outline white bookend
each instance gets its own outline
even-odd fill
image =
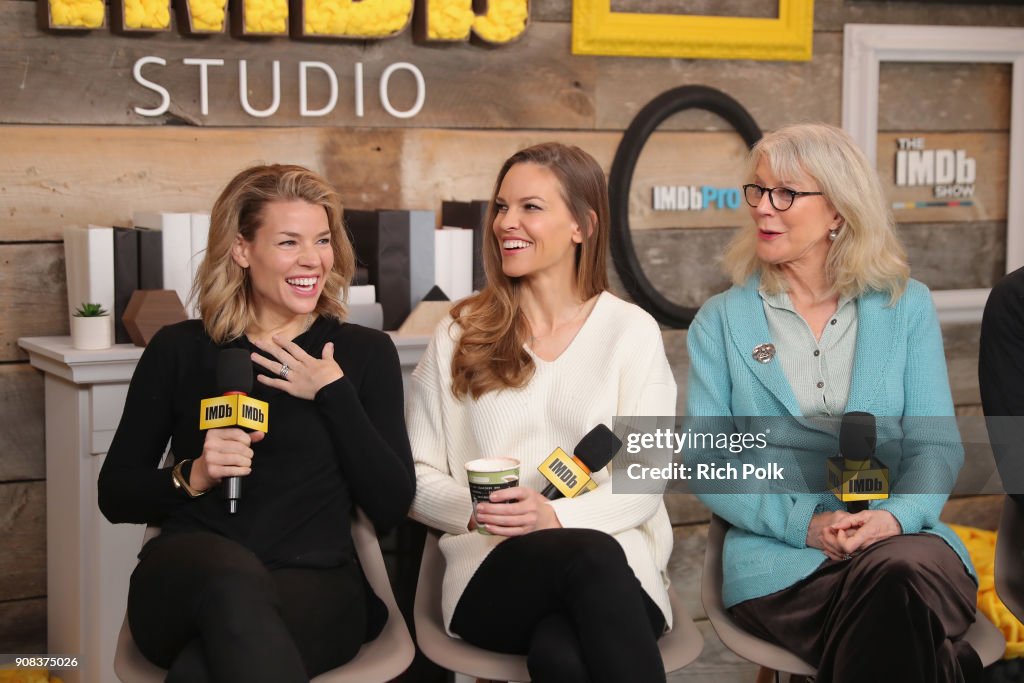
[[[435,276],[435,283],[443,292],[449,300],[454,300],[452,293],[452,245],[455,229],[443,228],[434,232],[435,246],[434,250]]]
[[[192,213],[147,212],[134,212],[132,221],[136,227],[160,230],[162,234],[163,284],[164,288],[176,291],[183,306],[187,304],[192,284],[191,262],[192,254]]]
[[[109,312],[109,319],[111,327],[111,340],[113,338],[114,302],[114,271],[113,228],[91,225],[86,228],[69,226],[64,229],[64,241],[69,317],[84,303],[98,303]]]
[[[450,274],[451,290],[445,290],[452,302],[457,301],[472,294],[473,288],[473,231],[468,229],[445,229],[444,232],[451,232],[451,255]]]
[[[199,267],[206,255],[210,225],[210,213],[191,213],[191,234],[190,283],[195,282]],[[198,305],[194,302],[185,306],[190,318],[199,318]]]
[[[410,307],[414,308],[436,283],[435,279],[435,246],[436,218],[434,212],[422,210],[409,211],[409,223],[410,239],[409,243],[410,293]]]
[[[376,302],[376,289],[374,285],[359,285],[357,286],[350,286],[348,292],[348,304],[351,306],[372,304]]]
[[[377,303],[363,304],[352,305],[348,307],[347,323],[348,322],[379,330],[383,330],[383,308],[381,304]]]

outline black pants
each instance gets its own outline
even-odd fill
[[[197,532],[159,536],[144,547],[131,580],[128,601],[128,618],[134,641],[141,652],[156,665],[169,670],[167,683],[204,683],[208,682],[287,683],[302,681],[351,660],[375,625],[367,623],[367,600],[378,601],[368,590],[360,568],[354,563],[333,569],[280,569],[269,571],[251,551],[234,541],[212,533]]]
[[[940,538],[929,533],[890,537],[876,543],[849,561],[827,561],[807,578],[782,591],[735,605],[729,610],[740,626],[765,640],[781,645],[809,663],[818,663],[817,683],[860,683],[865,682],[940,683],[980,680],[981,662],[969,644],[958,640],[975,620],[977,588],[956,553]]]
[[[468,642],[486,649],[513,654],[525,654],[533,683],[621,682],[644,683],[666,680],[657,640],[666,625],[659,608],[646,594],[628,564],[621,546],[609,534],[585,529],[551,529],[506,539],[490,553],[471,579],[456,608],[450,629]]]

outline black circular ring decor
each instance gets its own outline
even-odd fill
[[[609,195],[611,215],[611,242],[613,262],[623,284],[633,299],[661,323],[675,328],[686,329],[698,310],[677,305],[661,294],[648,279],[639,261],[633,244],[629,222],[629,197],[636,164],[648,139],[661,123],[674,114],[687,109],[695,108],[711,112],[723,118],[741,135],[748,147],[752,147],[762,136],[760,128],[743,106],[729,95],[710,87],[698,85],[687,85],[666,91],[647,104],[637,115],[626,130],[614,158],[609,179]]]

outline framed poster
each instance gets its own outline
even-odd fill
[[[847,24],[844,30],[844,65],[842,95],[842,125],[864,150],[873,167],[877,167],[879,72],[881,62],[985,63],[1009,63],[1012,69],[1012,83],[1007,181],[1006,236],[1006,273],[1024,266],[1024,193],[1011,191],[1024,185],[1024,29],[944,26],[868,25]],[[932,291],[940,319],[951,322],[980,321],[989,288]]]

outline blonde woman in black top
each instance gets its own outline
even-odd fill
[[[168,671],[167,682],[236,681],[278,683],[302,681],[348,661],[382,627],[386,614],[357,566],[350,530],[353,505],[362,508],[381,532],[402,520],[413,496],[415,481],[404,422],[401,373],[395,348],[385,334],[344,322],[343,298],[354,269],[353,253],[342,226],[340,200],[323,178],[298,166],[260,166],[243,171],[228,184],[213,208],[208,248],[195,287],[202,319],[169,326],[158,333],[143,354],[129,389],[125,410],[99,478],[99,506],[109,521],[160,524],[163,533],[143,548],[129,591],[128,618],[135,642],[146,657]],[[215,378],[219,352],[232,347],[249,351],[257,378],[252,396],[269,404],[269,431],[249,433],[234,427],[199,431],[199,401],[218,394]],[[222,497],[211,493],[232,475],[243,478],[244,492],[237,514],[230,514]],[[170,467],[157,469],[168,440],[175,463]]]

